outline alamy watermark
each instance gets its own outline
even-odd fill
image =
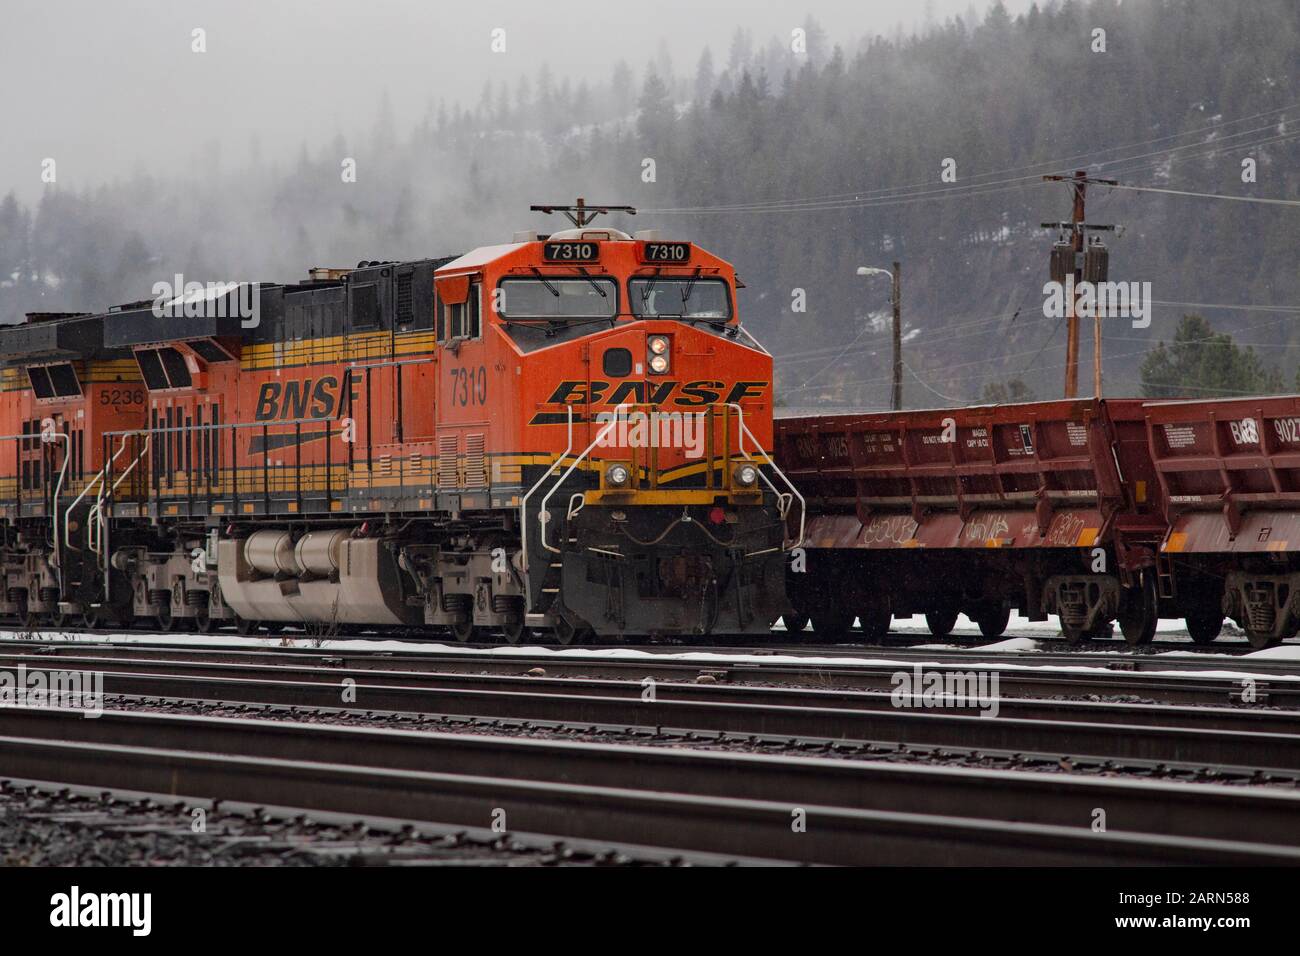
[[[707,426],[704,413],[678,412],[613,411],[597,413],[596,420],[601,429],[598,445],[604,447],[649,448],[681,448],[687,457],[698,458],[703,457]]]
[[[892,676],[891,705],[901,709],[978,709],[980,717],[996,718],[999,712],[999,673],[995,671],[964,671],[934,670],[926,671],[918,664],[910,671],[897,671]]]
[[[1046,318],[1064,318],[1071,300],[1075,305],[1075,315],[1080,317],[1131,318],[1133,328],[1148,328],[1151,323],[1151,282],[1096,282],[1084,281],[1076,284],[1072,275],[1067,275],[1064,282],[1050,281],[1042,287],[1045,298],[1043,312]]]
[[[0,707],[62,708],[82,711],[86,718],[97,718],[103,714],[103,671],[30,670],[23,664],[19,664],[16,670],[0,670]]]
[[[238,317],[243,328],[257,328],[260,324],[260,282],[186,282],[183,275],[178,273],[171,281],[164,280],[154,283],[152,313],[157,318],[219,318]]]

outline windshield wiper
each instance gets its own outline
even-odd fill
[[[554,297],[559,298],[560,294],[559,290],[548,281],[538,268],[534,266],[532,271],[545,287]]]
[[[607,293],[584,268],[580,269],[580,273],[588,282],[595,291],[603,298],[607,298],[608,297]]]
[[[684,309],[690,297],[694,287],[702,271],[700,267],[697,267],[694,273],[688,281],[682,292],[682,300]]]
[[[660,270],[656,269],[649,281],[641,293],[641,299],[643,307],[647,303],[657,281],[660,276]]]

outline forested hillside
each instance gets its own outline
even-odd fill
[[[292,163],[262,158],[255,144],[214,143],[209,162],[180,181],[142,175],[112,183],[57,182],[30,206],[9,195],[0,200],[0,321],[17,321],[24,311],[90,309],[145,296],[160,278],[295,280],[315,265],[445,254],[551,224],[526,211],[530,202],[588,200],[635,204],[641,214],[617,224],[696,240],[735,262],[747,287],[740,302],[750,327],[777,355],[783,401],[790,405],[881,405],[888,400],[888,281],[855,275],[856,267],[902,261],[907,405],[931,405],[1029,389],[1040,398],[1059,394],[1064,352],[1063,323],[1044,317],[1042,288],[1053,234],[1038,225],[1070,213],[1066,187],[1040,182],[1040,174],[1084,169],[1128,183],[1189,191],[1300,199],[1300,5],[1293,0],[1097,0],[1045,5],[1013,19],[1002,9],[933,25],[917,36],[829,35],[806,19],[807,53],[792,52],[790,38],[737,33],[730,44],[688,64],[663,45],[649,62],[622,65],[605,84],[574,83],[559,65],[521,82],[488,84],[478,104],[443,103],[433,87],[423,116],[397,116],[385,100],[369,116],[339,115],[333,141],[304,144]],[[1300,208],[1094,188],[1089,195],[1088,220],[1124,226],[1111,243],[1111,279],[1150,281],[1157,306],[1149,329],[1115,319],[1107,328],[1107,392],[1136,393],[1143,356],[1161,340],[1172,342],[1184,312],[1196,312],[1254,352],[1290,386],[1300,354],[1300,269],[1296,266]],[[161,126],[155,150],[188,133]],[[1245,158],[1255,159],[1257,182],[1241,182]],[[356,160],[356,182],[343,182],[341,164]],[[948,159],[955,161],[955,183],[940,179]],[[1094,52],[1097,28],[1105,30],[1105,52]]]

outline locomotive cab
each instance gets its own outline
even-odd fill
[[[514,563],[524,583],[529,620],[569,640],[588,632],[609,639],[641,634],[766,633],[783,606],[785,515],[795,497],[766,455],[772,440],[772,357],[741,328],[735,304],[736,276],[732,265],[693,244],[583,224],[548,236],[518,235],[512,244],[481,248],[437,270],[442,371],[440,429],[467,434],[490,417],[493,465],[518,476],[520,494],[511,497],[523,535]]]

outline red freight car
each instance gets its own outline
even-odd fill
[[[1168,528],[1160,550],[1161,590],[1176,595],[1192,609],[1188,621],[1193,638],[1206,643],[1217,635],[1224,613],[1238,622],[1254,646],[1264,647],[1296,635],[1300,627],[1300,396],[1229,400],[1162,402],[1145,404],[1148,436]]]
[[[1159,548],[1165,536],[1166,504],[1147,446],[1147,424],[1141,400],[1077,400],[943,410],[803,416],[777,419],[777,460],[807,501],[806,564],[794,563],[787,583],[794,612],[787,623],[799,631],[810,617],[821,637],[843,637],[857,616],[869,638],[885,634],[892,618],[924,613],[934,634],[947,634],[963,611],[990,637],[1003,633],[1013,607],[1034,621],[1058,613],[1066,637],[1075,642],[1108,633],[1115,619],[1131,644],[1150,642],[1159,616],[1183,616],[1182,592],[1157,574]]]

